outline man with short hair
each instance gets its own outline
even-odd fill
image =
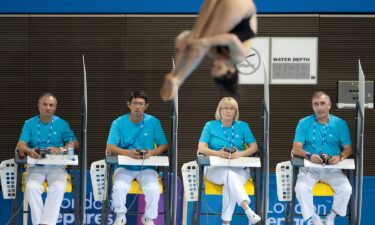
[[[143,91],[133,91],[127,103],[127,105],[131,112],[118,118],[113,122],[108,136],[106,152],[118,155],[125,155],[137,159],[147,158],[161,154],[167,151],[168,147],[166,138],[159,120],[154,116],[144,113],[148,106],[148,97]],[[122,225],[126,224],[126,196],[130,189],[132,181],[135,179],[139,182],[145,195],[146,207],[141,222],[146,225],[154,225],[153,221],[158,215],[158,205],[160,194],[158,179],[158,174],[154,167],[142,166],[115,166],[114,181],[112,197],[112,203],[114,211],[117,215],[114,225]],[[139,152],[146,151],[144,156]]]
[[[297,126],[292,151],[293,155],[307,159],[316,164],[326,164],[334,165],[347,158],[352,155],[352,150],[349,129],[345,121],[329,113],[331,106],[330,97],[325,92],[319,91],[313,94],[312,99],[312,108],[315,113],[300,120]],[[295,187],[296,196],[301,206],[302,213],[304,220],[311,218],[314,225],[323,225],[321,218],[316,214],[314,210],[312,189],[317,182],[322,182],[331,186],[335,193],[333,199],[333,203],[331,212],[325,219],[325,225],[334,225],[334,220],[336,215],[345,216],[352,191],[352,188],[348,179],[340,169],[326,168],[307,168],[300,168]]]
[[[41,156],[37,150],[46,149],[49,154],[61,154],[68,142],[72,141],[76,150],[80,147],[75,136],[69,125],[66,121],[55,115],[57,104],[57,99],[52,93],[44,93],[39,97],[38,104],[39,114],[31,118],[24,123],[20,137],[17,146],[18,153],[22,156],[27,155],[33,158],[40,158]],[[61,205],[67,184],[67,173],[65,166],[55,165],[27,165],[27,174],[25,179],[26,185],[26,192],[31,211],[32,224],[36,225],[56,225]],[[43,205],[42,194],[44,190],[43,184],[46,179],[48,183],[47,192],[47,197]]]

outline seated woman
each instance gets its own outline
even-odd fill
[[[258,149],[256,141],[250,129],[249,125],[245,122],[238,120],[239,116],[238,104],[236,100],[230,97],[224,97],[219,103],[215,116],[216,120],[209,121],[205,124],[199,142],[198,149],[198,153],[210,156],[218,156],[224,158],[235,158],[253,155]],[[243,208],[249,220],[249,224],[255,224],[262,219],[249,208],[250,200],[247,194],[244,186],[250,175],[250,170],[239,167],[219,167],[209,166],[205,168],[204,173],[207,179],[211,182],[219,185],[223,185],[222,218],[223,224],[229,224],[231,220],[236,203]],[[246,143],[248,147],[244,149]]]
[[[238,78],[238,71],[236,65],[244,60],[252,45],[254,37],[257,31],[256,9],[252,0],[205,0],[192,31],[184,31],[176,38],[175,67],[172,71],[165,76],[165,81],[161,91],[161,97],[164,101],[173,99],[177,91],[184,81],[194,70],[206,55],[214,58],[211,74],[217,84],[222,85],[229,93],[236,93]]]

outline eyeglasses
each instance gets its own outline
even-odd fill
[[[146,103],[140,102],[130,102],[130,105],[136,106],[143,107],[147,104]]]
[[[222,107],[221,110],[230,111],[234,111],[237,110],[233,107]]]

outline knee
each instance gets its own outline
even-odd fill
[[[43,189],[43,185],[38,183],[39,182],[29,181],[26,184],[26,188],[25,186],[26,192],[31,193],[42,193],[44,188]]]
[[[150,183],[146,185],[148,186],[143,188],[145,193],[149,193],[157,195],[160,193],[160,189],[158,183]]]
[[[240,181],[239,174],[238,174],[235,172],[231,170],[228,170],[226,174],[225,172],[224,184],[229,185],[239,185]]]
[[[65,181],[56,181],[48,185],[48,189],[52,189],[58,191],[60,193],[65,193],[67,185],[67,182]]]
[[[177,51],[182,51],[186,48],[187,44],[187,40],[190,33],[190,31],[186,30],[182,32],[176,37],[175,42],[175,46]]]
[[[123,192],[127,193],[130,189],[130,184],[128,184],[125,182],[118,182],[118,181],[114,183],[113,188],[113,192]]]
[[[352,187],[349,183],[345,183],[347,184],[343,185],[339,188],[338,188],[337,192],[339,192],[346,195],[346,196],[350,196],[352,193]]]

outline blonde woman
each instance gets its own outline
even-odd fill
[[[224,158],[234,158],[250,156],[257,152],[258,149],[256,141],[251,131],[249,126],[246,122],[238,120],[239,116],[238,104],[236,100],[230,97],[224,97],[219,103],[215,116],[216,120],[208,121],[204,127],[198,145],[198,153],[210,156],[218,156]],[[223,185],[222,216],[222,221],[223,225],[229,225],[236,203],[243,208],[249,220],[249,224],[255,224],[262,219],[249,208],[250,199],[246,193],[244,186],[250,175],[250,170],[238,167],[219,167],[209,166],[205,168],[205,177],[211,182],[219,185]],[[248,147],[245,149],[245,143]]]

